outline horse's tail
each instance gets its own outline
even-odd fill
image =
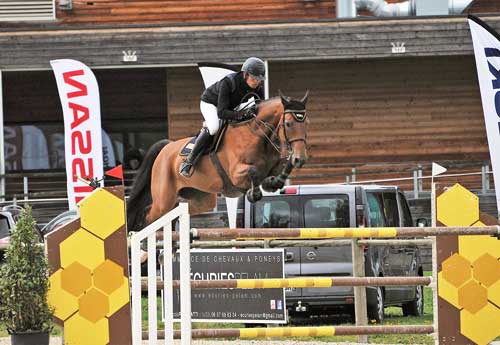
[[[133,183],[132,190],[127,202],[127,223],[128,231],[140,231],[145,225],[145,219],[150,206],[152,202],[151,189],[151,178],[152,168],[155,161],[160,152],[170,141],[165,139],[159,141],[152,145],[145,156],[143,161],[137,172]]]

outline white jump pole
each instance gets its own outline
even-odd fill
[[[181,345],[191,345],[192,334],[191,313],[191,285],[190,250],[190,217],[187,203],[180,203],[179,207],[181,212],[179,219],[180,227],[179,225],[180,259],[180,297],[181,341]]]

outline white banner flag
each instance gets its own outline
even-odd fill
[[[103,165],[101,127],[100,105],[98,85],[94,75],[87,66],[78,61],[66,59],[61,60],[54,60],[50,62],[55,75],[63,111],[65,134],[65,155],[67,178],[67,188],[69,209],[74,209],[79,201],[92,192],[93,188],[84,182],[78,180],[76,176],[89,180],[93,178],[103,179]]]
[[[494,178],[498,213],[500,211],[500,35],[482,21],[473,16],[469,16],[469,22],[472,38],[480,89],[483,108],[491,161]]]
[[[220,63],[208,63],[202,62],[204,63],[197,63],[204,83],[205,88],[207,88],[218,81],[222,79],[229,74],[233,73],[239,70],[233,66]]]

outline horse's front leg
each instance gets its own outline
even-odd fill
[[[290,157],[286,162],[281,172],[278,176],[270,176],[265,179],[262,183],[262,187],[265,191],[270,192],[274,192],[279,189],[283,188],[287,179],[291,173],[294,167],[292,163]]]
[[[262,198],[262,192],[260,189],[259,185],[259,181],[257,172],[257,168],[254,166],[250,166],[247,171],[248,177],[251,183],[251,187],[247,191],[246,196],[248,200],[250,203],[254,203],[258,201]]]

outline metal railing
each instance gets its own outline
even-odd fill
[[[0,195],[0,205],[21,203],[38,204],[67,201],[66,194],[66,172],[43,172],[41,173],[10,173],[0,176],[0,184],[10,186],[5,194]],[[376,169],[360,170],[360,166],[352,167],[350,175],[345,175],[345,172],[328,172],[320,174],[304,174],[293,176],[289,179],[314,178],[338,177],[346,181],[338,183],[353,184],[394,183],[406,181],[413,181],[412,186],[413,195],[416,200],[424,191],[424,181],[430,179],[432,176],[424,176],[424,172],[430,171],[430,164],[424,163],[417,164],[412,168],[400,168],[396,166],[410,166],[412,162],[397,164],[379,164],[384,169]],[[444,165],[450,169],[465,169],[478,168],[482,170],[475,172],[459,173],[440,175],[436,178],[475,176],[481,176],[481,194],[487,194],[491,192],[491,171],[489,162],[450,162]],[[136,171],[125,171],[125,191],[127,195],[130,190]],[[362,180],[361,176],[382,174],[397,173],[401,177]],[[317,165],[314,167],[334,168],[334,165]]]

